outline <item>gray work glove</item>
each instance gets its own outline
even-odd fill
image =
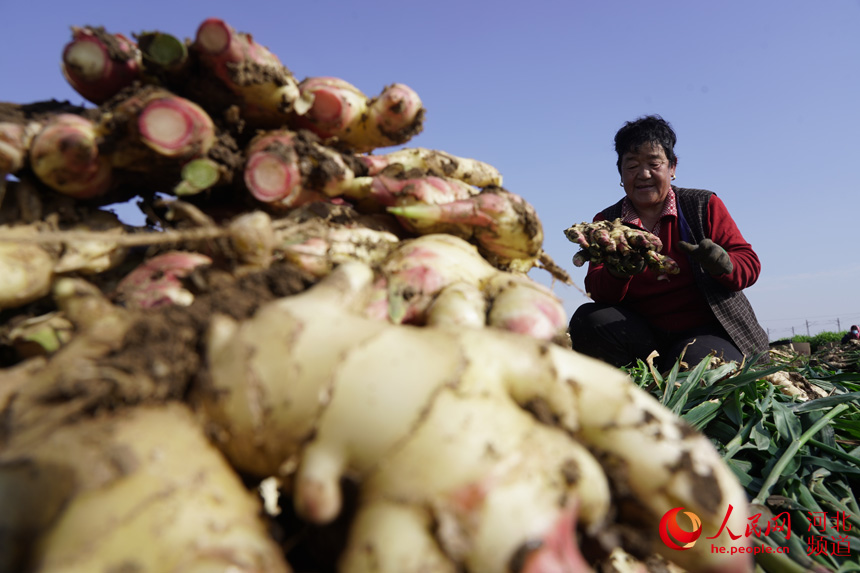
[[[679,248],[684,252],[690,255],[694,260],[699,262],[704,270],[711,275],[719,275],[732,272],[733,265],[728,254],[721,246],[706,238],[695,245],[682,241],[678,243]]]

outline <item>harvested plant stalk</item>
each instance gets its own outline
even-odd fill
[[[222,179],[222,169],[218,163],[206,157],[193,159],[182,166],[181,175],[181,180],[174,188],[174,192],[177,196],[194,195],[211,188],[218,184]]]
[[[398,216],[408,229],[422,233],[449,233],[476,242],[486,257],[496,264],[523,271],[530,269],[540,257],[543,238],[542,226],[534,208],[521,197],[498,187],[487,187],[475,196],[444,203],[400,205],[387,208],[388,212]]]
[[[34,173],[44,183],[58,192],[81,199],[97,197],[107,192],[111,185],[111,165],[109,159],[100,154],[98,146],[98,136],[95,125],[90,121],[80,116],[72,114],[58,114],[46,123],[33,140],[29,152],[29,161]]]
[[[299,164],[299,158],[294,146],[293,135],[286,131],[264,133],[258,136],[248,146],[244,177],[245,184],[256,199],[265,203],[277,203],[290,206],[302,192],[302,181]]]
[[[109,34],[103,28],[86,27],[72,27],[73,40],[64,48],[62,59],[62,70],[68,82],[83,97],[96,104],[103,103],[136,80],[141,72],[141,55],[135,43],[121,34]]]
[[[161,94],[148,97],[138,116],[138,129],[143,143],[164,157],[185,157],[203,155],[210,149],[214,141],[214,126],[210,117],[196,104],[186,99],[167,94]]]
[[[339,78],[327,77],[315,77],[304,80],[299,86],[303,97],[313,102],[309,110],[296,120],[298,126],[309,129],[325,140],[334,138],[356,152],[367,152],[380,147],[386,147],[405,143],[422,130],[424,111],[420,97],[410,88],[402,84],[393,84],[385,88],[379,96],[369,99],[355,86]]]
[[[291,113],[304,113],[309,106],[299,95],[298,84],[290,71],[266,48],[255,42],[250,34],[238,32],[221,19],[211,18],[203,22],[198,28],[195,40],[191,47],[199,56],[200,61],[231,91],[240,99],[244,118],[250,122],[266,125],[284,125],[289,119]]]
[[[453,178],[477,187],[502,186],[502,176],[496,168],[486,163],[473,159],[454,156],[443,151],[420,148],[408,148],[381,155],[364,155],[359,158],[368,168],[368,175],[376,175],[385,171],[395,169],[399,172],[404,172],[416,169],[435,175]]]
[[[175,75],[183,71],[188,61],[188,50],[185,44],[173,35],[158,31],[140,33],[136,35],[137,44],[141,52],[146,74],[159,76],[168,75]]]

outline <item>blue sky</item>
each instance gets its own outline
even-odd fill
[[[714,190],[723,200],[763,262],[759,282],[745,292],[773,339],[796,333],[816,332],[860,322],[860,65],[860,0],[808,0],[634,1],[630,0],[497,2],[437,0],[429,3],[388,1],[336,2],[154,0],[132,3],[101,0],[76,2],[0,0],[4,16],[0,36],[0,100],[22,103],[51,98],[82,102],[59,73],[59,58],[73,25],[99,25],[124,34],[156,29],[189,38],[206,17],[220,17],[274,51],[298,78],[337,75],[373,96],[391,82],[407,83],[419,93],[427,110],[424,132],[409,143],[487,161],[502,171],[505,187],[533,203],[544,225],[546,251],[581,284],[585,272],[570,263],[575,250],[562,233],[570,225],[584,221],[622,196],[612,143],[615,131],[627,120],[656,112],[671,122],[678,134],[677,185]],[[587,300],[575,287],[552,286],[570,312]],[[547,273],[532,271],[532,277],[549,285]]]

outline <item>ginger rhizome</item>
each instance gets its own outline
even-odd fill
[[[705,545],[679,555],[662,546],[656,526],[663,514],[680,503],[696,513],[711,528],[718,530],[728,502],[741,512],[732,515],[733,530],[743,529],[745,493],[708,440],[687,427],[614,368],[561,348],[496,330],[463,329],[458,331],[392,325],[358,316],[374,274],[361,263],[346,263],[307,293],[272,302],[252,319],[241,323],[217,316],[208,334],[211,385],[201,389],[206,417],[219,428],[220,446],[235,466],[256,475],[272,475],[288,460],[294,460],[293,495],[298,513],[314,523],[328,523],[342,511],[341,482],[347,475],[361,484],[360,505],[341,564],[342,570],[367,570],[367,547],[385,571],[402,571],[421,547],[423,563],[463,563],[469,571],[502,571],[522,547],[542,546],[561,529],[569,537],[573,518],[588,532],[607,528],[612,491],[629,491],[655,528],[641,532],[653,551],[667,553],[683,565],[725,562]],[[541,425],[526,408],[539,400],[555,422]],[[703,485],[721,501],[713,505],[699,496]],[[401,371],[410,370],[410,383],[402,384]],[[269,342],[290,339],[289,348]],[[738,543],[723,533],[720,543]],[[331,352],[340,357],[337,362],[324,359]],[[515,511],[521,520],[502,519]],[[291,384],[280,383],[286,372]]]
[[[578,267],[582,266],[587,262],[605,265],[620,274],[631,274],[639,272],[647,267],[658,273],[669,274],[676,274],[680,271],[676,262],[669,257],[660,253],[663,247],[662,243],[656,235],[627,225],[617,219],[613,221],[599,221],[592,223],[582,223],[574,225],[564,231],[567,239],[578,245],[581,249],[573,256],[573,264]]]

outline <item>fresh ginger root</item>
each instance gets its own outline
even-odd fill
[[[151,573],[170,571],[233,571],[237,573],[286,573],[290,571],[280,550],[259,518],[260,505],[205,436],[188,408],[175,403],[164,406],[132,408],[61,426],[35,440],[20,439],[7,445],[0,454],[0,491],[6,527],[0,527],[0,543],[4,557],[0,558],[0,569],[52,573],[83,573],[124,570]],[[34,533],[45,530],[28,552],[24,550],[24,539],[10,539],[11,532]]]
[[[746,523],[747,503],[743,489],[706,437],[691,429],[615,368],[559,347],[514,334],[490,330],[448,330],[391,325],[359,316],[373,276],[369,266],[346,262],[306,293],[268,303],[252,318],[241,323],[220,315],[213,320],[207,343],[209,383],[199,388],[199,401],[221,448],[237,469],[262,476],[279,475],[289,478],[297,512],[312,522],[327,523],[341,512],[340,479],[351,476],[360,486],[358,515],[340,565],[343,571],[364,570],[369,558],[378,571],[417,571],[426,563],[443,564],[439,570],[502,571],[511,563],[560,562],[560,570],[583,571],[578,556],[554,541],[569,535],[575,517],[579,534],[598,537],[603,527],[611,529],[612,491],[624,493],[624,507],[633,507],[644,547],[694,570],[753,571],[747,555],[712,554],[706,542],[683,552],[668,551],[657,535],[661,516],[679,504],[698,515],[708,530],[718,531],[729,503],[734,508],[727,528],[740,532]],[[746,543],[746,539],[731,540],[725,530],[714,543],[728,547]],[[544,413],[539,420],[529,410],[538,404]]]
[[[333,197],[354,195],[356,189],[365,189],[369,181],[365,178],[356,178],[355,169],[363,167],[357,158],[321,144],[315,136],[306,132],[297,133],[286,129],[259,132],[249,143],[246,149],[246,160],[244,172],[244,180],[247,188],[256,199],[278,208],[293,208],[299,206],[311,193],[326,201]]]
[[[61,314],[73,323],[77,333],[48,360],[39,357],[0,372],[0,408],[6,421],[0,456],[0,571],[81,573],[129,570],[150,573],[169,571],[233,571],[237,573],[289,573],[282,549],[272,538],[261,516],[261,505],[210,441],[187,405],[162,399],[166,389],[149,378],[151,372],[126,372],[100,362],[122,347],[124,336],[135,326],[136,314],[112,304],[97,287],[80,279],[62,278],[54,287],[54,298]],[[120,401],[106,397],[115,391],[125,396]]]
[[[103,106],[100,121],[100,128],[105,134],[118,133],[123,137],[115,138],[108,147],[112,166],[135,171],[148,171],[161,162],[167,161],[178,164],[194,158],[205,156],[215,143],[216,135],[213,120],[197,103],[157,87],[147,87],[117,101],[112,106]]]
[[[377,155],[363,155],[359,158],[368,168],[368,175],[376,175],[384,171],[395,169],[401,172],[417,169],[439,176],[454,178],[477,187],[502,186],[502,176],[496,168],[484,162],[474,159],[455,156],[444,151],[421,148],[405,148],[390,153]]]
[[[391,146],[405,143],[422,130],[424,113],[423,105],[417,93],[406,85],[394,84],[385,87],[377,97],[369,98],[355,86],[339,78],[329,77],[312,77],[304,80],[298,85],[302,98],[312,102],[309,109],[295,118],[294,125],[312,131],[326,141],[334,141],[356,152],[367,152],[377,148]]]
[[[482,328],[486,325],[487,317],[488,302],[482,290],[477,286],[467,281],[457,280],[442,288],[427,308],[426,324],[431,326],[455,328],[467,327]]]
[[[26,244],[22,245],[11,242],[0,242],[0,309],[14,308],[35,300],[49,293],[54,276],[53,269],[55,261],[49,253],[38,245]]]
[[[96,197],[105,194],[111,186],[111,164],[107,157],[101,154],[98,145],[98,134],[96,124],[81,116],[69,113],[62,113],[52,117],[32,139],[29,150],[29,162],[33,171],[41,181],[56,191],[81,199]]]
[[[534,266],[542,254],[543,234],[542,226],[534,208],[520,196],[498,187],[488,187],[471,196],[458,198],[448,202],[422,203],[411,204],[403,202],[386,210],[397,216],[405,227],[420,233],[448,233],[471,241],[478,245],[484,257],[499,267],[525,272]]]
[[[492,301],[487,317],[487,324],[492,327],[528,335],[540,340],[558,340],[566,333],[568,320],[566,312],[560,300],[547,288],[524,275],[500,272],[490,280],[484,289],[488,299]]]
[[[474,246],[454,236],[445,234],[433,234],[401,242],[379,266],[381,279],[373,286],[383,294],[373,299],[383,301],[382,309],[377,307],[372,300],[366,315],[381,319],[388,319],[395,324],[408,323],[419,324],[424,322],[427,310],[441,290],[454,282],[466,282],[482,290],[485,283],[499,271],[480,256]]]
[[[399,243],[378,266],[381,277],[373,285],[373,295],[366,308],[365,315],[397,324],[473,325],[499,328],[545,340],[557,339],[567,330],[567,317],[561,301],[551,291],[522,274],[499,270],[484,259],[477,248],[464,240],[449,234],[430,234]]]
[[[250,34],[238,32],[221,19],[209,18],[198,27],[195,39],[190,50],[197,55],[200,61],[222,84],[237,97],[244,116],[248,121],[261,126],[284,125],[294,112],[303,113],[308,109],[308,102],[299,95],[298,83],[288,68],[281,63],[280,59],[265,47],[257,43]]]
[[[395,217],[406,231],[421,235],[447,233],[477,244],[484,257],[497,267],[525,273],[548,258],[542,249],[544,235],[541,222],[533,206],[522,197],[500,187],[491,186],[480,189],[466,182],[472,173],[484,169],[483,179],[493,179],[491,166],[473,160],[458,158],[439,152],[407,153],[395,152],[370,168],[371,175],[356,175],[356,165],[350,165],[351,157],[314,142],[306,142],[300,153],[293,133],[263,133],[249,147],[245,176],[247,186],[255,197],[274,206],[294,207],[307,192],[321,193],[325,197],[342,197],[354,202],[363,210],[384,209]],[[443,176],[413,168],[404,170],[410,161],[434,164],[459,162],[460,166],[472,164],[474,169],[450,168],[452,176]],[[561,276],[551,267],[544,267],[556,277],[569,282],[569,277]],[[360,160],[367,164],[372,156],[360,156]],[[389,167],[379,170],[381,163]]]
[[[4,179],[7,174],[18,172],[25,166],[32,138],[41,128],[41,123],[33,121],[28,121],[22,118],[19,122],[5,121],[0,121],[0,174]]]
[[[573,256],[573,264],[578,267],[582,266],[587,262],[605,265],[615,272],[628,275],[640,272],[647,267],[658,273],[667,274],[676,274],[680,271],[677,264],[673,259],[659,253],[663,246],[659,238],[652,234],[623,224],[619,218],[612,221],[597,221],[593,223],[582,223],[574,225],[565,230],[565,235],[570,241],[579,245],[581,250]]]
[[[358,261],[370,264],[377,264],[384,260],[391,250],[399,246],[399,238],[390,232],[359,226],[325,224],[319,221],[312,220],[302,225],[291,226],[275,233],[276,250],[287,260],[297,265],[304,271],[318,279],[328,275],[338,264],[349,261]]]

